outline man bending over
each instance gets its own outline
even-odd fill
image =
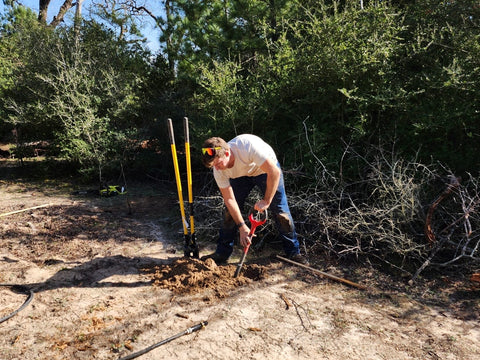
[[[248,235],[250,230],[243,218],[242,211],[246,199],[253,188],[257,185],[264,197],[257,201],[254,206],[255,210],[262,212],[268,209],[273,216],[281,238],[285,255],[293,260],[304,264],[308,262],[300,254],[298,241],[294,223],[289,208],[285,191],[283,174],[275,153],[271,146],[257,136],[249,134],[242,134],[227,142],[219,137],[213,137],[206,140],[203,145],[202,152],[202,161],[207,168],[213,168],[214,177],[222,195],[226,208],[223,225],[220,229],[216,252],[203,258],[211,258],[218,264],[225,264],[232,253],[236,234],[238,229],[240,236],[240,244],[244,247],[251,244],[252,239]]]

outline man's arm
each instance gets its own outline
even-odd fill
[[[267,175],[266,191],[263,199],[259,201],[255,204],[255,209],[259,211],[263,211],[267,209],[270,205],[277,190],[281,174],[280,170],[272,159],[267,159],[260,167]]]
[[[231,186],[225,188],[220,188],[220,191],[224,200],[226,206],[236,225],[243,223],[239,228],[240,240],[241,245],[244,247],[251,243],[251,239],[248,238],[248,236],[250,229],[245,223],[243,219],[241,211],[235,198],[233,190]]]

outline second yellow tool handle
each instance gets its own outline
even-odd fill
[[[190,230],[191,234],[194,234],[194,224],[193,201],[192,179],[191,162],[190,150],[189,135],[189,131],[188,118],[184,116],[184,123],[185,145],[186,160],[187,176],[187,180],[188,192],[189,202],[190,224]]]
[[[177,154],[175,143],[173,128],[172,120],[168,117],[167,122],[169,130],[170,139],[172,155],[174,168],[176,180],[178,196],[179,199],[184,235],[188,235],[188,226],[186,220],[184,205],[183,199],[182,188],[179,170]]]

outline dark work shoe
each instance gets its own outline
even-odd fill
[[[302,255],[300,253],[293,255],[288,258],[293,261],[301,264],[306,265],[308,266],[309,264],[308,260]]]
[[[206,261],[208,259],[212,259],[218,265],[223,265],[227,264],[228,257],[223,256],[215,252],[215,253],[210,254],[202,257],[201,258],[202,261]]]

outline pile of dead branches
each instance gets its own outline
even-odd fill
[[[315,185],[290,197],[297,225],[297,230],[305,240],[307,249],[318,252],[323,250],[338,257],[352,257],[386,265],[399,271],[414,280],[427,268],[445,269],[464,268],[470,271],[480,265],[480,216],[477,210],[480,202],[479,189],[479,179],[470,176],[464,180],[456,177],[451,171],[440,166],[426,165],[413,161],[406,161],[391,155],[386,156],[381,150],[369,159],[351,153],[357,165],[358,173],[354,180],[348,181],[341,177],[335,177],[325,171],[317,176]]]

